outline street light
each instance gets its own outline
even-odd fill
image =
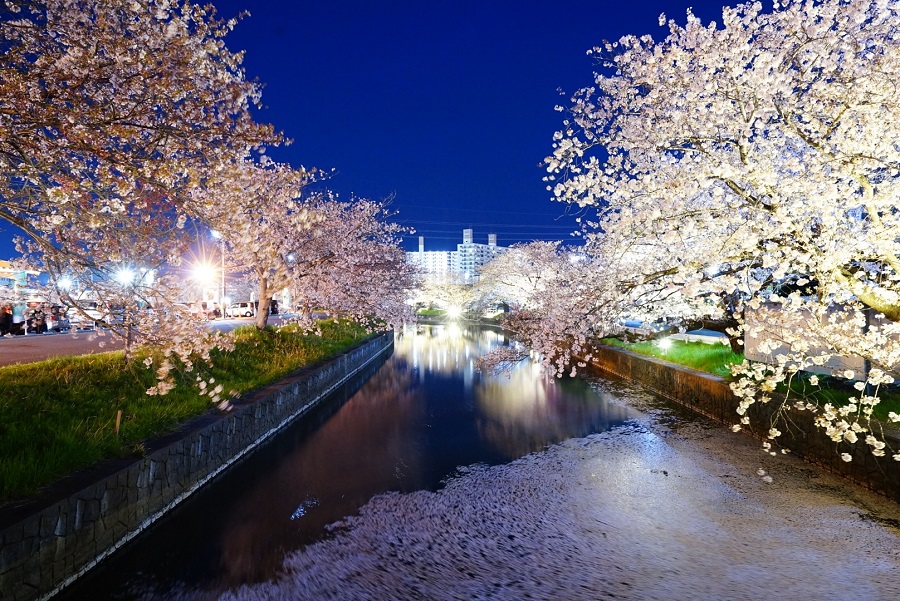
[[[114,272],[114,278],[118,283],[124,287],[131,285],[135,278],[136,272],[131,268],[127,267],[123,267]]]
[[[208,263],[198,263],[193,266],[193,278],[202,284],[208,284],[214,281],[216,269]]]
[[[225,253],[226,249],[225,240],[221,232],[217,230],[211,230],[212,237],[221,241],[221,292],[219,300],[223,317],[225,317],[226,287],[226,258]]]

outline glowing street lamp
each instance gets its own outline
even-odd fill
[[[199,263],[193,266],[193,278],[200,283],[206,285],[214,282],[217,269],[208,263]]]
[[[221,240],[221,293],[219,297],[222,311],[224,317],[225,304],[226,300],[226,249],[225,240],[221,232],[217,230],[211,230],[212,237]]]
[[[136,275],[136,273],[134,269],[127,267],[123,267],[116,271],[113,276],[116,282],[123,286],[127,286],[133,283]]]

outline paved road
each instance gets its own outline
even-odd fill
[[[31,334],[26,336],[0,337],[0,366],[34,362],[53,357],[62,356],[90,354],[117,350],[124,347],[123,341],[106,330],[76,330],[61,333]],[[210,321],[210,327],[226,331],[253,322],[252,318],[236,318]],[[281,322],[281,316],[271,316],[268,323],[273,324]]]
[[[122,340],[111,336],[108,332],[78,331],[67,333],[30,334],[26,336],[5,337],[0,339],[0,366],[34,362],[58,356],[89,354],[104,352],[123,348]]]

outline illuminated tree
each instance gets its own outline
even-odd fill
[[[237,271],[245,273],[258,283],[259,305],[256,322],[258,329],[266,328],[271,298],[286,288],[307,307],[322,307],[369,325],[394,326],[410,320],[410,309],[406,300],[414,283],[413,272],[400,248],[398,235],[403,229],[387,220],[390,215],[384,203],[360,199],[342,203],[324,190],[307,191],[306,187],[315,181],[316,174],[269,162],[257,163],[245,162],[228,170],[227,183],[216,189],[216,194],[227,194],[229,199],[225,206],[238,208],[220,214],[213,222],[223,234],[229,246],[229,257]]]
[[[400,246],[400,234],[407,230],[388,220],[391,215],[386,203],[366,199],[338,200],[326,193],[312,195],[303,205],[317,221],[317,227],[295,232],[291,240],[291,289],[307,307],[325,307],[331,312],[356,321],[371,328],[398,327],[413,320],[409,299],[417,283],[417,272],[406,260],[406,255]]]
[[[486,297],[482,289],[467,283],[467,278],[457,272],[452,271],[446,274],[425,274],[415,293],[416,302],[428,307],[439,307],[444,310],[448,317],[461,317],[466,318],[473,313],[477,313]]]
[[[875,455],[884,454],[883,444],[868,434],[879,385],[891,382],[900,362],[900,216],[895,203],[900,194],[900,29],[897,3],[862,0],[788,1],[766,15],[758,3],[723,9],[721,24],[704,25],[689,12],[684,27],[669,20],[666,40],[629,36],[592,50],[599,67],[593,85],[577,92],[566,109],[567,117],[546,163],[550,187],[557,199],[597,213],[585,227],[586,251],[595,267],[595,304],[614,303],[624,310],[690,318],[724,313],[723,298],[738,299],[751,309],[769,303],[780,308],[783,326],[747,327],[739,304],[735,313],[741,334],[763,338],[762,347],[773,350],[772,365],[743,365],[734,389],[741,400],[740,414],[756,401],[769,402],[774,386],[837,355],[861,355],[872,367],[845,408],[822,407],[801,398],[796,406],[817,411],[817,419],[835,441],[865,439]],[[581,331],[612,332],[616,315],[587,312],[569,316]],[[845,317],[829,318],[837,306]]]
[[[193,191],[217,185],[217,169],[256,148],[281,141],[271,126],[256,124],[249,109],[259,103],[261,85],[246,80],[241,66],[242,54],[229,52],[223,41],[236,22],[218,20],[213,9],[185,1],[133,0],[8,0],[0,8],[0,217],[23,234],[18,247],[56,282],[66,278],[91,286],[90,294],[127,307],[129,327],[122,332],[129,341],[160,340],[165,328],[143,328],[140,297],[163,309],[176,295],[167,284],[176,284],[168,269],[177,265],[187,243],[183,226],[188,219],[202,219],[209,208],[197,205]],[[205,343],[187,337],[173,318],[170,350],[188,362],[192,353],[203,355]],[[159,274],[148,287],[147,280],[131,282],[125,295],[113,276],[121,269],[147,270]],[[83,298],[62,292],[68,302],[76,305]]]
[[[590,358],[590,345],[594,330],[584,327],[584,323],[599,323],[606,319],[612,321],[620,310],[615,295],[607,288],[614,284],[614,278],[598,281],[594,274],[600,270],[598,263],[579,249],[563,247],[557,242],[536,242],[528,244],[515,245],[483,267],[478,287],[482,295],[494,302],[505,302],[511,310],[503,319],[503,326],[527,347],[539,350],[543,365],[560,376],[573,366],[576,356]],[[527,355],[527,348],[519,346],[499,347],[483,363],[487,368],[504,369]]]

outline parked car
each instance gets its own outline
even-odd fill
[[[255,304],[251,302],[239,302],[231,305],[227,310],[227,315],[230,317],[253,317],[255,313]]]
[[[94,327],[98,323],[102,321],[104,317],[104,313],[102,305],[99,301],[93,300],[79,300],[77,303],[79,307],[68,308],[67,317],[71,325],[75,327],[84,328]]]
[[[101,323],[104,325],[125,324],[126,311],[125,307],[121,305],[110,305],[104,307]]]

